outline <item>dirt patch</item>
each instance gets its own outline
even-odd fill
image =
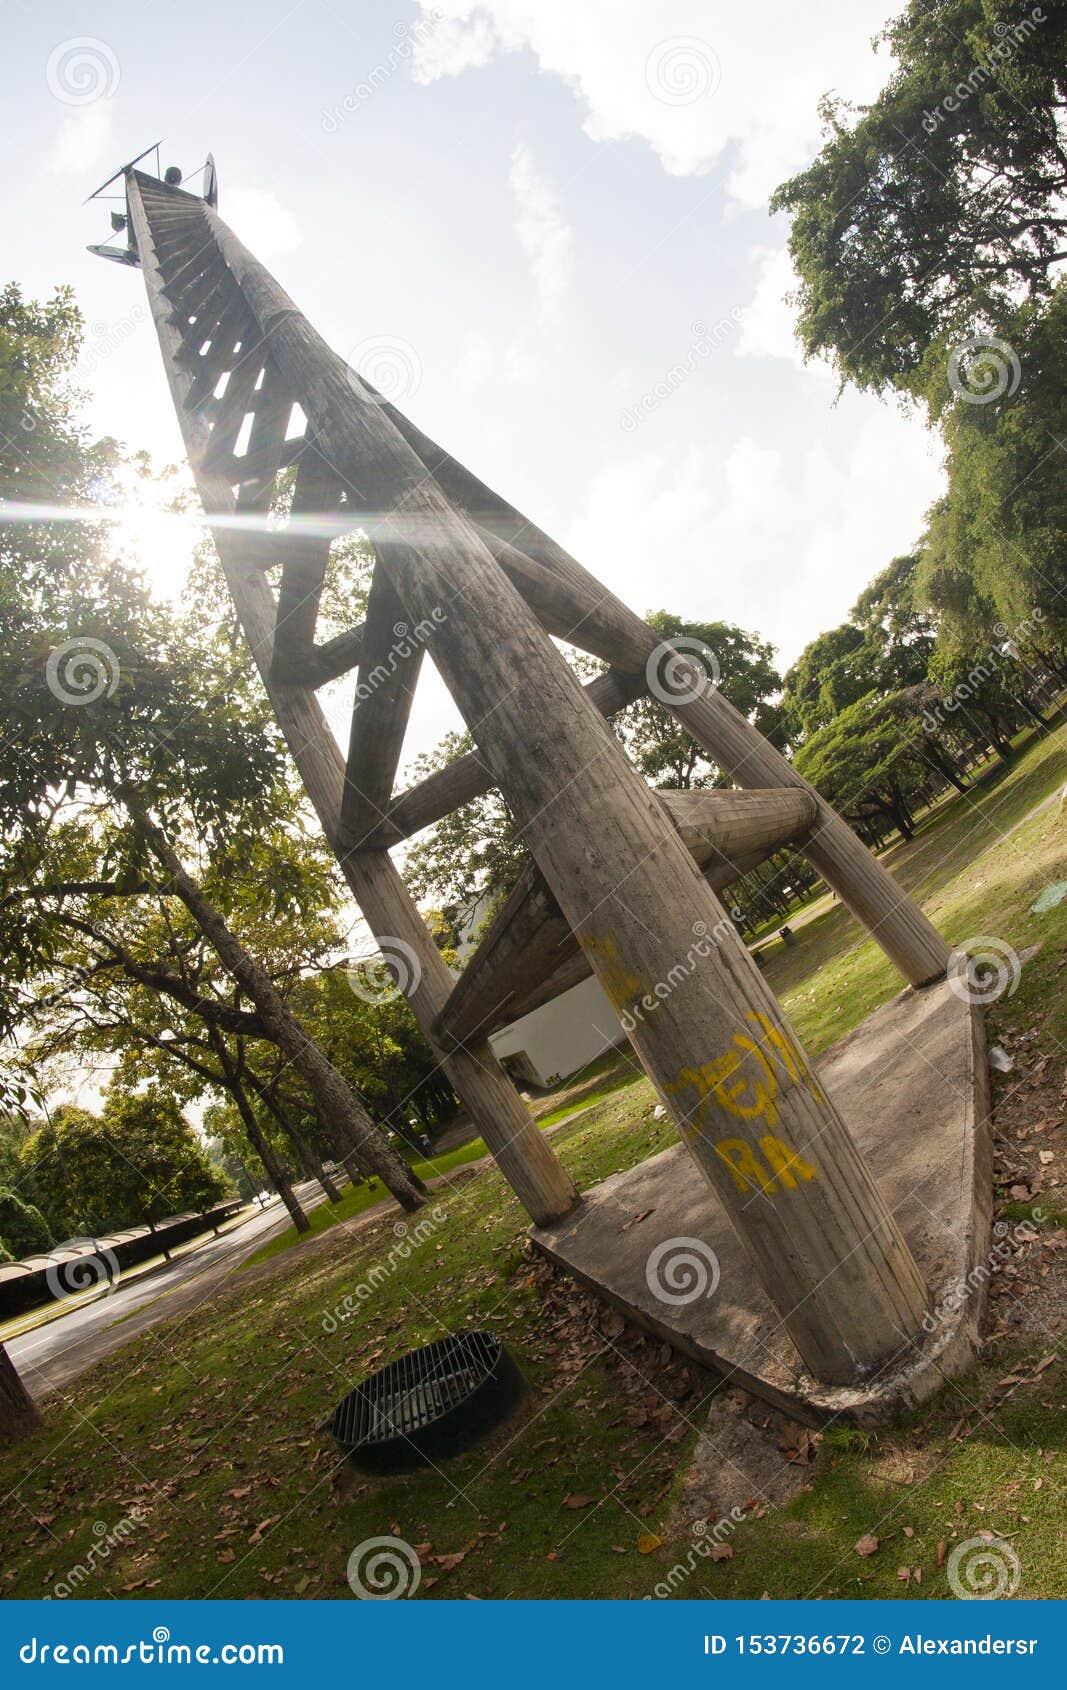
[[[996,1208],[989,1292],[989,1325],[991,1340],[1014,1338],[1059,1343],[1067,1332],[1067,1230],[1062,1223],[1067,1206],[1067,1070],[1062,1049],[1035,1027],[1001,1033],[1000,1042],[1013,1064],[1010,1072],[998,1076],[993,1110]],[[1058,964],[1058,972],[1067,969],[1067,957]]]
[[[718,1391],[713,1398],[680,1491],[663,1532],[668,1541],[690,1535],[699,1522],[716,1523],[749,1511],[761,1514],[782,1505],[811,1484],[821,1438],[737,1387]]]

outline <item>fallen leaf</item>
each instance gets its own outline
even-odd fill
[[[656,1534],[644,1533],[637,1537],[636,1546],[640,1554],[647,1555],[662,1546],[663,1539]]]
[[[710,1554],[710,1558],[715,1562],[726,1560],[732,1558],[734,1552],[731,1545],[723,1543],[718,1543],[713,1545]]]
[[[858,1539],[854,1546],[855,1553],[864,1558],[868,1557],[876,1553],[880,1545],[878,1537],[872,1534],[867,1534]]]
[[[572,1493],[565,1498],[563,1505],[566,1509],[575,1510],[585,1508],[595,1501],[593,1496],[582,1493]]]

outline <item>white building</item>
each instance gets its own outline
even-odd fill
[[[591,977],[489,1036],[490,1047],[517,1084],[543,1089],[576,1072],[605,1051],[626,1042],[626,1036],[615,1012],[596,978]],[[488,899],[476,907],[465,924],[467,933],[458,946],[458,954],[464,958],[476,947],[478,931],[490,906]]]
[[[626,1035],[597,978],[591,977],[490,1036],[490,1046],[512,1078],[520,1084],[543,1088],[577,1071],[606,1050],[626,1042]]]

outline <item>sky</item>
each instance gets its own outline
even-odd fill
[[[759,1],[744,7],[706,0],[264,0],[245,6],[198,0],[7,0],[5,104],[19,162],[7,171],[3,273],[37,296],[69,282],[88,324],[80,375],[94,428],[151,453],[160,467],[183,454],[139,273],[91,257],[85,244],[106,238],[108,207],[80,203],[111,171],[160,138],[163,160],[191,175],[211,149],[220,174],[219,210],[330,342],[431,435],[556,537],[636,610],[732,620],[774,642],[784,669],[815,634],[841,620],[871,575],[914,543],[941,484],[940,454],[920,418],[838,386],[824,367],[804,364],[793,336],[786,223],[766,209],[774,186],[815,156],[820,95],[869,99],[891,73],[892,59],[870,42],[897,9],[881,0]],[[404,752],[406,762],[459,722],[433,674],[421,687]],[[145,565],[163,590],[175,589],[187,540],[150,533]],[[333,696],[329,713],[344,741],[347,704]]]

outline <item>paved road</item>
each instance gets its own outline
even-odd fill
[[[282,1202],[277,1200],[235,1229],[160,1268],[135,1279],[121,1282],[109,1296],[71,1310],[45,1325],[7,1341],[6,1349],[35,1400],[65,1385],[92,1366],[164,1320],[189,1311],[206,1301],[244,1258],[291,1223]],[[342,1225],[355,1230],[371,1225],[397,1206],[384,1192],[381,1201]],[[445,1176],[428,1181],[432,1190],[446,1187],[456,1179],[465,1180],[493,1162],[487,1154]],[[297,1196],[306,1211],[326,1200],[316,1181],[296,1186]],[[544,1131],[549,1137],[598,1105],[585,1103]],[[330,1248],[329,1231],[308,1242],[304,1249]],[[247,1271],[252,1275],[269,1274],[280,1264],[272,1261]]]
[[[130,1339],[186,1302],[167,1295],[210,1273],[210,1284],[234,1269],[238,1262],[291,1223],[279,1198],[240,1225],[178,1257],[170,1263],[119,1284],[111,1294],[92,1302],[72,1307],[68,1313],[5,1343],[8,1353],[35,1399],[73,1378],[93,1362]],[[307,1182],[295,1188],[304,1210],[316,1207],[326,1198],[316,1182]],[[163,1299],[168,1300],[141,1322],[125,1319]],[[108,1339],[104,1334],[119,1321],[123,1326]]]

